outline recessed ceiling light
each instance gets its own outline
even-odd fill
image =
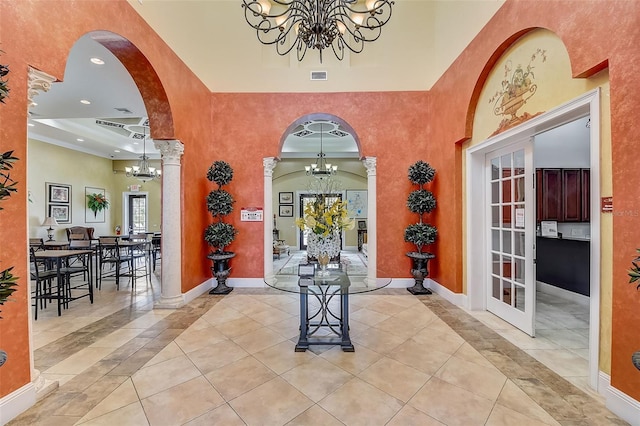
[[[93,57],[89,60],[93,63],[99,65],[103,65],[105,62],[101,58],[97,57]]]
[[[34,102],[33,103],[32,101],[31,106],[38,106],[38,103]]]
[[[29,128],[30,127],[34,127],[36,125],[32,123],[28,123]]]
[[[87,105],[91,104],[91,102],[89,100],[83,99],[79,101],[82,102],[80,103]]]
[[[84,139],[80,138],[75,139],[79,142],[84,142]]]
[[[118,153],[121,151],[119,150],[114,150],[114,152]]]
[[[138,145],[140,143],[138,142],[133,142],[134,145]]]

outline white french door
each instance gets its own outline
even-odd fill
[[[528,139],[499,150],[486,154],[486,177],[487,239],[489,243],[486,287],[487,309],[528,334],[534,337],[535,301],[535,279],[534,256],[535,219],[533,153],[532,142]]]

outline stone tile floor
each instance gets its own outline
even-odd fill
[[[59,317],[45,315],[34,324],[35,366],[46,379],[59,381],[60,387],[8,425],[244,425],[358,425],[620,425],[627,424],[607,410],[600,399],[583,391],[474,317],[436,295],[414,297],[402,289],[389,289],[351,297],[351,336],[357,351],[345,354],[336,346],[316,346],[304,353],[293,352],[298,333],[298,297],[270,289],[236,289],[227,296],[204,295],[178,310],[152,310],[152,298],[159,288],[156,281],[152,290],[139,285],[136,291],[104,287],[93,306],[76,306]]]

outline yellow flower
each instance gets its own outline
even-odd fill
[[[340,231],[344,229],[353,229],[355,225],[355,220],[348,218],[348,213],[345,202],[339,200],[335,201],[329,206],[324,203],[324,199],[321,195],[315,202],[307,204],[303,213],[303,218],[296,219],[295,223],[302,231],[306,228],[310,229],[313,233],[325,237],[335,231]]]

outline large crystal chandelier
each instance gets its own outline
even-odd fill
[[[393,0],[320,0],[242,0],[246,20],[251,27],[255,29],[260,42],[267,45],[275,44],[278,55],[287,55],[295,46],[298,60],[302,61],[308,48],[319,50],[321,63],[323,50],[331,47],[337,59],[342,60],[346,48],[355,53],[359,53],[363,50],[364,42],[373,42],[381,36],[382,26],[389,21],[392,11]]]

